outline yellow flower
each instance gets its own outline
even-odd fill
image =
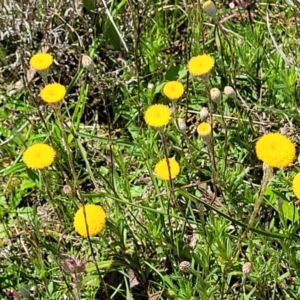
[[[257,157],[267,165],[271,167],[282,168],[286,166],[292,162],[295,156],[296,149],[294,145],[289,138],[279,133],[269,133],[259,138],[259,139],[256,143],[255,149],[256,151]]]
[[[84,206],[85,208],[86,218],[86,220],[84,215],[83,206],[78,209],[74,217],[74,221],[73,224],[76,231],[79,234],[83,237],[87,237],[89,232],[89,236],[91,237],[96,235],[102,231],[105,225],[106,221],[106,214],[102,207],[100,205],[88,204]],[[88,227],[88,232],[87,229],[87,225]]]
[[[198,125],[197,130],[198,134],[202,137],[206,137],[210,135],[211,131],[211,126],[210,124],[206,122],[203,122]]]
[[[300,172],[296,174],[294,178],[292,183],[293,187],[293,191],[297,198],[300,199]]]
[[[47,69],[51,66],[53,62],[53,58],[51,54],[47,53],[37,53],[31,57],[30,62],[29,62],[31,67],[39,71]]]
[[[168,166],[167,159],[163,159],[161,160],[155,165],[154,172],[159,179],[164,180],[169,180],[170,178],[173,179],[177,177],[180,171],[180,167],[177,161],[173,158],[169,158],[168,160],[169,164],[169,169]]]
[[[66,87],[58,83],[50,83],[52,84],[48,84],[41,90],[40,95],[43,100],[48,103],[56,103],[64,99],[66,92]]]
[[[183,95],[184,91],[184,87],[182,83],[178,81],[170,81],[166,83],[163,88],[163,94],[168,98],[171,100],[175,101],[181,97]]]
[[[203,76],[209,74],[209,73],[212,69],[214,65],[214,58],[209,55],[205,54],[201,55],[199,55],[191,58],[188,64],[188,68],[189,72],[193,75]]]
[[[53,163],[56,153],[54,149],[50,146],[46,144],[40,143],[38,143],[31,146],[26,149],[23,155],[23,162],[25,163],[28,168],[35,169],[43,169],[49,166]]]
[[[160,104],[154,104],[149,107],[146,111],[144,117],[146,123],[151,126],[156,127],[161,127],[167,125],[171,117],[171,112],[168,106]]]

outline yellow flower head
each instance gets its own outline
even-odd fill
[[[162,127],[168,124],[169,121],[171,117],[171,112],[168,106],[160,104],[154,104],[149,107],[146,111],[144,117],[146,123],[151,126],[156,127]]]
[[[177,177],[180,171],[180,167],[177,161],[173,158],[168,158],[169,165],[169,169],[168,166],[167,159],[163,159],[161,160],[155,165],[154,172],[159,179],[164,180],[170,180],[170,176],[172,180],[173,179]]]
[[[292,183],[293,189],[293,191],[297,198],[300,199],[300,172],[296,174],[294,178]]]
[[[191,58],[188,64],[188,68],[189,72],[193,75],[203,76],[209,74],[209,73],[212,69],[214,65],[214,58],[209,55],[205,54],[201,55],[199,55]]]
[[[30,62],[29,62],[31,67],[39,71],[41,71],[47,69],[51,66],[53,62],[53,58],[51,54],[47,53],[37,53],[31,57]]]
[[[211,131],[211,126],[210,124],[206,122],[203,122],[198,125],[197,130],[198,134],[202,137],[206,137],[210,135]]]
[[[50,146],[46,144],[40,143],[38,143],[31,146],[26,149],[23,155],[23,162],[25,163],[28,168],[35,169],[43,169],[49,166],[53,163],[56,153],[54,149]]]
[[[296,149],[294,145],[289,138],[279,133],[269,133],[262,136],[256,143],[255,149],[256,151],[257,157],[267,165],[271,167],[282,168],[286,166],[292,162],[295,156]]]
[[[168,98],[173,101],[175,101],[181,97],[183,95],[184,91],[184,87],[182,83],[178,81],[170,81],[166,83],[163,88],[163,94]]]
[[[89,232],[89,236],[91,237],[96,235],[102,231],[105,225],[106,221],[106,214],[102,207],[99,205],[90,204],[86,204],[85,206],[86,220],[84,214],[83,207],[80,207],[76,213],[74,217],[74,221],[73,224],[76,231],[79,234],[83,237],[87,237]],[[88,230],[87,232],[87,228],[88,226]]]
[[[48,103],[56,103],[64,99],[66,92],[66,87],[58,83],[50,83],[52,84],[48,84],[41,90],[40,95],[43,100]]]

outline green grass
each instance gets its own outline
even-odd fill
[[[127,1],[107,3],[108,15],[101,0],[97,14],[90,10],[93,1],[83,1],[85,9],[59,2],[33,4],[20,2],[13,8],[4,0],[0,4],[3,13],[0,17],[0,27],[8,29],[0,44],[0,177],[1,192],[0,197],[0,299],[6,299],[5,291],[17,291],[26,299],[30,298],[26,289],[33,287],[32,299],[244,299],[298,299],[300,295],[299,213],[291,182],[299,169],[297,160],[282,170],[275,169],[263,195],[263,202],[253,224],[248,224],[262,187],[263,168],[255,153],[255,141],[265,133],[283,131],[298,147],[299,143],[299,28],[295,23],[300,13],[298,1],[291,5],[284,1],[276,4],[261,2],[252,13],[253,23],[248,20],[246,9],[229,9],[228,3],[216,3],[222,26],[215,25],[197,1]],[[48,77],[49,82],[59,82],[67,87],[68,92],[62,106],[63,126],[52,109],[41,100],[38,93],[45,85],[37,72],[33,78],[26,76],[30,57],[43,47],[48,47],[55,60]],[[176,104],[177,117],[185,118],[187,131],[178,131],[174,115],[162,133],[144,123],[144,113],[149,106],[158,103],[172,105],[162,93],[163,85],[170,80],[179,80],[185,85],[185,94]],[[95,237],[84,239],[76,233],[73,226],[73,216],[83,202],[102,205],[107,215],[105,230]],[[22,160],[23,151],[36,142],[48,143],[57,151],[55,162],[44,172],[28,169]],[[203,53],[212,55],[216,61],[207,83],[187,72],[187,63],[191,57]],[[181,168],[179,176],[170,182],[161,181],[153,172],[155,164],[167,153],[178,161]],[[209,107],[213,125],[213,147],[208,146],[196,131],[202,107]],[[218,87],[222,92],[226,85],[233,86],[239,96],[233,100],[223,94],[219,104],[211,105],[206,88]],[[63,260],[69,256],[86,262],[85,273],[70,274],[63,269]],[[94,69],[90,72],[80,65],[81,54],[89,55],[94,60]],[[252,265],[251,273],[243,273],[243,265],[249,261]],[[38,24],[28,35],[26,23]],[[68,195],[62,191],[67,184],[74,192]],[[185,273],[182,269],[182,262],[188,262],[190,267]],[[19,31],[16,26],[18,18],[23,22]],[[24,85],[15,85],[22,79]],[[271,31],[267,26],[268,15]],[[277,202],[282,199],[282,208]]]

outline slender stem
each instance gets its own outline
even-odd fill
[[[192,142],[189,138],[185,131],[186,130],[181,130],[178,123],[177,112],[177,107],[176,102],[172,102],[172,106],[174,110],[173,114],[174,114],[175,123],[177,128],[182,134],[183,135],[188,147],[189,153],[192,153],[192,146],[195,150],[199,151],[199,150]],[[193,155],[191,157],[191,161],[193,166],[196,167],[194,160]],[[181,150],[183,153],[184,149],[182,144]],[[186,123],[186,120],[185,121]]]
[[[216,183],[219,183],[217,170],[215,157],[214,152],[214,147],[213,130],[211,130],[211,133],[209,145],[209,150],[212,167],[213,183],[214,192],[217,193]],[[213,129],[213,104],[210,93],[210,89],[208,80],[208,76],[206,79],[206,76],[203,80],[205,85],[207,96],[209,100],[209,104],[210,120],[211,129]]]
[[[250,228],[252,227],[256,217],[258,213],[263,200],[263,197],[265,192],[270,178],[271,178],[273,170],[273,168],[268,166],[265,166],[264,168],[264,172],[262,184],[259,193],[259,195],[255,203],[254,209],[250,218],[248,225],[243,234],[244,235],[246,235]]]
[[[223,110],[221,105],[219,101],[218,101],[217,105],[219,109],[221,116],[224,127],[224,133],[225,137],[224,146],[224,154],[225,152],[224,159],[224,167],[223,178],[225,178],[226,174],[228,158],[228,131],[226,122],[224,116]]]
[[[80,291],[81,285],[81,274],[75,273],[75,296],[76,300],[81,300],[81,289]]]
[[[56,213],[60,222],[60,224],[63,224],[63,221],[59,211],[55,205],[54,199],[51,193],[51,191],[49,187],[45,171],[43,168],[41,171],[42,180],[45,187],[46,192],[50,201],[52,206]]]
[[[175,203],[174,185],[173,183],[171,175],[170,164],[168,155],[166,138],[162,127],[159,131],[161,137],[164,153],[166,160],[168,169],[169,177],[169,182],[168,180],[169,187],[169,191],[170,193],[168,199],[167,213],[168,217],[169,226],[171,238],[172,245],[174,246],[173,229],[171,228],[173,228],[171,220],[170,210],[171,206],[171,201],[174,205]]]
[[[41,76],[44,83],[46,86],[48,83],[48,73],[49,69],[45,69],[47,70],[43,70],[39,71],[40,76]]]
[[[223,271],[222,282],[221,293],[221,297],[223,296],[225,285],[226,280],[225,276],[229,267],[232,263],[238,256],[240,254],[242,243],[250,229],[253,225],[260,208],[263,201],[264,194],[268,185],[270,177],[272,176],[273,168],[265,165],[264,168],[264,172],[262,181],[258,196],[254,205],[254,208],[249,220],[246,228],[240,237],[237,243],[236,251],[235,252],[227,263]]]
[[[89,233],[86,215],[85,204],[85,203],[82,192],[80,187],[75,169],[73,158],[68,140],[63,119],[61,112],[61,107],[62,106],[58,105],[57,106],[53,106],[53,108],[58,119],[60,126],[67,154],[69,164],[71,169],[71,173],[74,179],[74,184],[78,192],[73,194],[78,195],[78,197],[80,201],[83,208],[83,212],[87,233],[87,237],[89,245],[93,259],[94,262],[105,292],[108,298],[109,298],[109,294],[105,283],[102,277],[96,260],[96,256],[94,251],[92,245]],[[74,187],[72,186],[72,187],[74,191]]]

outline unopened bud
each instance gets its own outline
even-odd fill
[[[63,192],[64,194],[69,196],[72,195],[72,188],[68,185],[64,185],[63,188]]]
[[[224,94],[229,98],[235,99],[236,97],[236,93],[234,89],[230,86],[225,86],[224,90]]]
[[[182,271],[184,273],[188,273],[190,269],[190,263],[187,261],[182,261],[179,266],[181,272]]]
[[[185,131],[187,128],[187,126],[185,120],[182,118],[178,118],[177,120],[178,126],[181,131]]]
[[[209,117],[209,112],[207,108],[206,107],[202,107],[200,111],[200,118],[203,122],[204,121]]]
[[[147,86],[147,87],[148,90],[152,90],[154,88],[154,84],[150,82],[149,82]]]
[[[217,88],[212,88],[210,91],[211,100],[213,100],[211,101],[218,103],[221,98],[221,93],[219,89]]]
[[[212,1],[208,0],[210,1],[205,1],[203,5],[203,9],[206,14],[209,15],[215,22],[217,19],[217,10],[215,5]]]
[[[251,262],[246,262],[243,266],[242,268],[242,272],[246,275],[252,272],[253,268],[253,267]]]
[[[280,208],[282,208],[283,204],[283,199],[280,197],[279,196],[276,200],[277,206]]]
[[[89,70],[93,70],[94,68],[94,64],[91,58],[87,55],[83,54],[81,58],[81,60],[83,67]]]

